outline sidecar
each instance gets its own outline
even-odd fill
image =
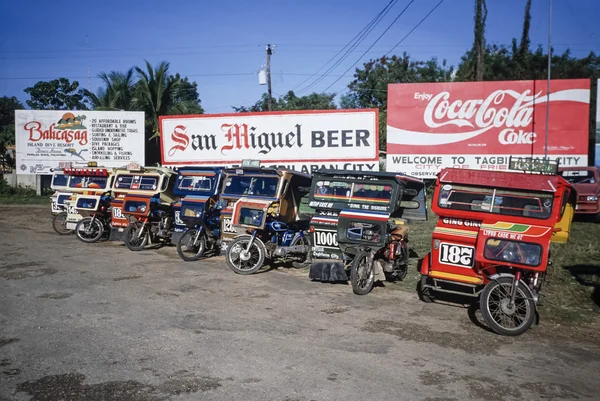
[[[310,231],[312,235],[311,263],[309,278],[316,281],[348,281],[350,265],[355,256],[363,250],[379,250],[389,243],[391,235],[403,236],[404,244],[408,242],[408,222],[427,221],[427,215],[424,182],[419,179],[398,173],[331,170],[320,170],[314,174],[311,187],[309,206],[317,210],[310,222]],[[385,280],[385,275],[382,267],[377,265],[374,270],[375,280]],[[394,255],[396,250],[386,250]],[[408,258],[408,251],[402,256]]]

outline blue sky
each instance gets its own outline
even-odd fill
[[[40,80],[61,77],[78,80],[82,87],[88,87],[88,67],[91,74],[91,88],[95,91],[101,82],[96,78],[101,71],[124,70],[134,65],[142,65],[147,58],[154,66],[163,60],[170,61],[172,73],[178,72],[197,82],[203,106],[207,113],[231,112],[231,105],[249,105],[255,102],[267,88],[258,84],[258,71],[265,62],[265,44],[270,43],[277,46],[272,57],[273,92],[276,96],[296,87],[320,68],[364,27],[390,0],[359,1],[355,0],[173,0],[169,2],[150,0],[57,1],[5,0],[0,3],[0,96],[16,96],[24,102],[28,97],[22,90]],[[455,66],[472,42],[474,0],[446,0],[433,14],[394,51],[399,54],[405,51],[417,59],[440,58]],[[553,0],[552,40],[555,51],[563,52],[569,46],[575,56],[583,56],[591,51],[600,52],[600,28],[597,24],[600,0]],[[487,0],[488,12],[486,38],[488,43],[507,44],[521,33],[525,0]],[[386,53],[440,0],[416,0],[378,43],[357,65]],[[321,92],[358,59],[410,1],[400,0],[377,27],[345,61],[312,90]],[[533,0],[531,40],[534,46],[547,44],[548,0]],[[339,92],[351,81],[352,70],[328,91]]]

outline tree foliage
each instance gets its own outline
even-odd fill
[[[440,82],[447,82],[452,80],[454,69],[446,64],[445,60],[440,63],[436,58],[425,61],[412,60],[405,52],[402,56],[383,57],[369,61],[356,70],[353,81],[348,86],[349,94],[342,96],[341,101],[342,108],[379,108],[379,127],[380,149],[385,149],[386,145],[387,90],[388,84],[399,83]]]
[[[60,78],[49,81],[39,81],[32,87],[27,87],[24,91],[30,95],[31,99],[26,101],[27,105],[32,109],[45,110],[88,110],[84,100],[85,93],[83,89],[78,90],[80,82],[76,81],[71,82],[66,78]]]
[[[14,167],[14,161],[6,151],[6,146],[13,145],[15,144],[15,110],[24,109],[23,104],[15,97],[10,97],[4,96],[0,98],[0,167],[3,165]]]
[[[315,110],[336,109],[337,107],[334,101],[335,94],[324,94],[314,93],[299,97],[293,92],[293,91],[289,90],[285,95],[272,99],[272,111],[279,111],[302,110]],[[248,106],[232,107],[237,112],[255,112],[268,111],[268,95],[265,93],[254,105],[247,107]]]

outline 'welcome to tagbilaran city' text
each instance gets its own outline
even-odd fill
[[[121,141],[130,134],[138,134],[138,128],[129,128],[128,124],[136,124],[137,120],[105,119],[100,119],[96,120],[92,119],[90,122],[91,136],[91,160],[117,160],[130,161],[134,153],[130,150],[124,150]]]

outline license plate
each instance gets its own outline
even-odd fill
[[[118,228],[118,232],[123,232],[124,230],[124,228]]]

